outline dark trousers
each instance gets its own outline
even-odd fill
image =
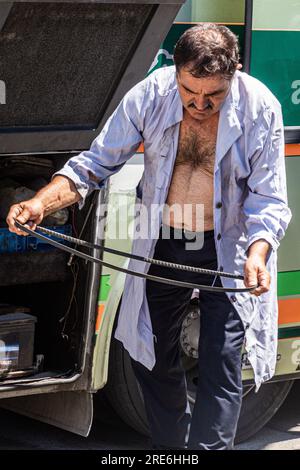
[[[186,308],[191,298],[192,290],[146,280],[146,291],[153,331],[156,337],[155,347],[156,361],[154,368],[150,371],[137,361],[131,360],[134,372],[142,390],[154,448],[184,448],[186,443],[188,449],[207,450],[232,450],[242,401],[241,354],[245,331],[239,316],[225,293],[218,293],[201,291],[199,296],[200,308],[200,327],[198,368],[199,374],[195,406],[191,417],[187,396],[185,374],[181,364],[180,353],[180,334]],[[175,239],[179,231],[171,229],[171,240],[163,239],[161,230],[153,257],[167,261],[218,270],[213,230],[204,232],[204,244],[201,250],[185,250],[187,239]],[[151,265],[149,273],[156,275],[203,284],[221,285],[220,279],[210,276],[165,268]]]

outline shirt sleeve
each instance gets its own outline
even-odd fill
[[[251,172],[247,181],[248,191],[243,207],[247,232],[247,240],[246,252],[252,243],[259,239],[263,239],[267,241],[275,251],[279,246],[280,242],[284,235],[292,216],[288,204],[287,197],[284,140],[284,132],[281,107],[279,103],[272,108],[266,108],[263,112],[261,117],[257,125],[257,131],[253,143],[250,160]]]
[[[142,134],[144,125],[147,78],[133,87],[124,97],[114,112],[107,121],[99,135],[94,139],[89,150],[84,151],[68,160],[64,166],[52,176],[61,175],[70,178],[74,183],[82,199],[78,203],[79,209],[83,208],[87,196],[94,190],[98,190],[103,187],[107,178],[113,174],[119,171],[129,158],[134,155],[143,139]]]

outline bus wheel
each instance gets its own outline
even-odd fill
[[[285,381],[281,381],[263,384],[256,394],[255,391],[255,387],[245,387],[245,392],[238,424],[237,432],[235,442],[238,443],[245,441],[255,434],[273,417],[285,400],[293,384],[294,380],[287,380]]]
[[[121,342],[117,340],[112,336],[110,347],[108,381],[104,388],[105,396],[114,410],[123,421],[141,434],[148,436],[150,435],[141,389],[135,377],[131,364],[130,356],[123,346]]]
[[[107,398],[113,408],[120,417],[130,426],[138,432],[146,436],[150,436],[141,390],[132,370],[130,358],[128,352],[123,348],[122,343],[112,337],[110,352],[108,382],[104,390]],[[239,443],[248,439],[255,434],[272,418],[284,401],[293,384],[293,380],[264,383],[256,394],[254,386],[245,386],[243,393],[243,401],[236,436],[235,443]],[[198,375],[197,360],[192,357],[185,354],[186,344],[182,349],[182,364],[185,370],[186,375],[188,399],[192,410],[195,400]],[[187,313],[196,321],[195,310],[195,304],[191,306]]]

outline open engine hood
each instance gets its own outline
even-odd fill
[[[0,154],[29,153],[43,153],[79,151],[88,147],[124,95],[135,83],[144,78],[161,43],[168,31],[181,5],[186,0],[122,0],[74,1],[42,1],[0,2],[0,79],[5,98],[0,105]]]

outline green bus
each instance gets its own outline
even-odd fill
[[[236,441],[241,442],[257,432],[273,415],[284,401],[295,379],[300,378],[300,244],[298,234],[300,228],[298,176],[300,171],[300,52],[297,46],[300,36],[300,0],[186,0],[142,0],[82,2],[45,2],[31,1],[0,3],[0,79],[6,90],[6,100],[0,100],[0,191],[8,184],[34,188],[32,177],[46,181],[73,155],[87,149],[127,90],[157,68],[171,65],[174,44],[184,30],[200,22],[216,22],[230,27],[239,37],[243,70],[264,82],[279,99],[283,108],[286,144],[286,163],[289,203],[294,216],[279,250],[278,279],[279,322],[278,329],[279,340],[276,375],[255,394],[252,369],[243,350],[242,359],[244,394]],[[105,405],[108,401],[125,422],[139,432],[148,435],[149,431],[141,392],[133,374],[128,353],[113,336],[126,276],[120,272],[72,258],[56,249],[23,249],[14,238],[4,245],[6,234],[0,211],[0,332],[0,405],[84,436],[88,436],[93,420],[93,400]],[[143,147],[119,172],[112,176],[104,188],[91,194],[82,210],[72,206],[69,212],[67,223],[71,233],[88,241],[127,252],[131,250],[134,217],[132,211],[136,198],[136,187],[143,173]],[[21,357],[23,347],[14,322],[10,327],[14,334],[8,340],[1,327],[4,312],[30,314],[35,318],[34,344],[31,335],[32,365],[20,370],[9,371],[3,353],[7,345]],[[182,362],[185,368],[190,404],[194,404],[197,378],[197,361],[189,351],[195,350],[200,316],[197,295],[193,295],[182,326]],[[102,260],[125,268],[128,262],[125,258],[106,253]],[[108,203],[110,210],[103,215],[100,208]],[[101,251],[95,249],[92,254],[101,258]],[[4,202],[0,197],[0,210]]]

